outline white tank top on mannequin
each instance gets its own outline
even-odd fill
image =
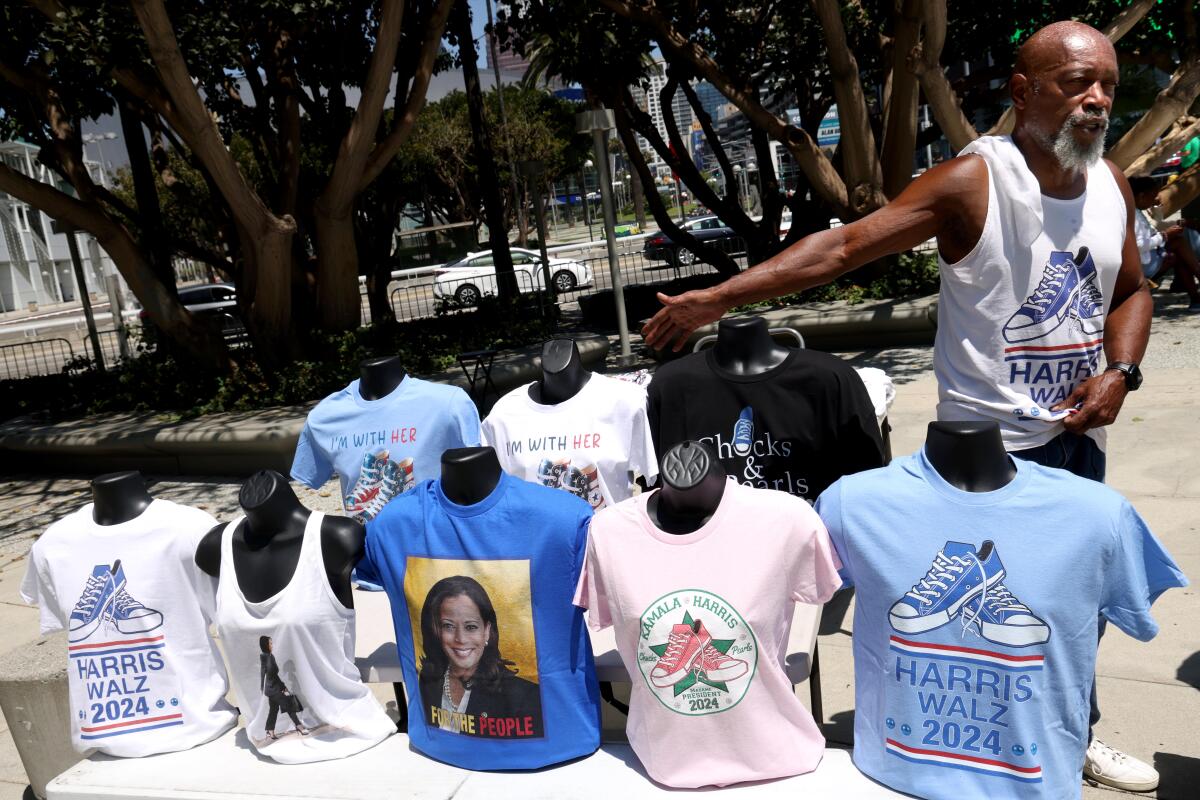
[[[934,365],[939,387],[938,419],[945,421],[998,421],[1008,451],[1038,447],[1063,432],[1064,411],[1051,411],[1078,383],[1102,370],[1104,325],[1121,261],[1127,218],[1125,200],[1108,166],[1101,161],[1088,169],[1086,191],[1076,199],[1061,200],[1041,195],[1043,230],[1030,245],[1023,245],[1005,204],[997,202],[995,166],[985,155],[988,172],[988,205],[985,226],[976,247],[958,263],[948,264],[938,255],[941,277]],[[1087,431],[1104,448],[1104,428]],[[1086,246],[1089,256],[1076,266],[1073,259]]]
[[[330,587],[323,562],[320,531],[323,513],[312,512],[305,526],[299,558],[291,581],[277,594],[261,602],[248,601],[239,587],[233,560],[232,535],[244,517],[227,524],[222,534],[216,622],[230,669],[230,675],[251,744],[260,754],[282,763],[305,763],[346,757],[376,745],[396,729],[362,679],[354,663],[355,612],[343,606]],[[271,637],[271,651],[288,694],[298,698],[296,713],[308,733],[302,736],[287,711],[294,701],[288,701],[276,710],[275,739],[268,737],[266,727],[271,705],[264,691],[264,667],[260,642],[260,637]]]

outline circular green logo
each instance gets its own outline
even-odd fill
[[[638,665],[650,691],[664,706],[677,713],[694,716],[722,712],[738,704],[748,689],[756,672],[758,653],[757,641],[751,628],[738,611],[718,595],[700,589],[685,589],[670,593],[654,601],[641,615],[638,648]]]

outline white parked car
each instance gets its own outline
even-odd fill
[[[440,299],[452,297],[463,305],[475,305],[482,295],[496,294],[498,290],[492,251],[473,252],[458,261],[449,263],[434,271],[434,296]],[[576,261],[550,257],[549,262],[550,280],[556,292],[563,293],[590,286],[593,280],[591,269],[585,264]],[[511,247],[511,253],[519,292],[530,292],[545,288],[544,272],[540,255],[537,251]]]

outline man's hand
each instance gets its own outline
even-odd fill
[[[719,320],[727,309],[715,298],[710,290],[693,290],[677,296],[669,296],[658,292],[657,297],[663,306],[643,328],[642,335],[647,345],[654,349],[665,349],[674,342],[673,350],[678,351],[682,349],[691,333],[701,326]]]
[[[1063,419],[1065,430],[1078,434],[1090,429],[1112,424],[1116,419],[1128,392],[1126,387],[1124,374],[1117,370],[1107,370],[1080,383],[1066,399],[1052,407],[1052,411],[1075,408],[1079,404],[1079,410]]]

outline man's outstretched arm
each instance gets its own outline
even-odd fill
[[[987,209],[987,169],[979,157],[964,157],[945,162],[915,179],[899,196],[883,208],[856,222],[810,235],[771,258],[709,289],[693,290],[677,296],[657,295],[663,306],[643,329],[643,338],[650,347],[681,349],[694,329],[717,320],[731,307],[797,292],[832,281],[843,274],[885,256],[908,250],[937,235],[944,254],[954,261],[967,253],[980,236]],[[948,249],[946,238],[954,242]]]

